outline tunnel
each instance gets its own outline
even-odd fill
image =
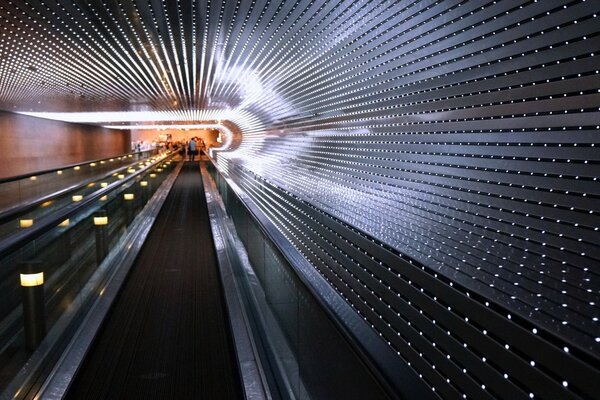
[[[0,398],[37,398],[113,398],[380,399],[598,399],[600,395],[600,71],[600,2],[593,0],[1,0],[0,15],[0,271]],[[112,279],[132,286],[143,263],[162,262],[163,285],[180,272],[179,261],[200,269],[211,258],[213,289],[192,288],[189,296],[162,295],[148,312],[175,315],[191,297],[220,310],[224,322],[210,322],[220,333],[190,338],[193,344],[221,336],[224,348],[214,344],[213,368],[223,379],[208,378],[211,368],[160,354],[162,365],[193,372],[206,392],[170,388],[164,370],[143,371],[130,380],[131,392],[100,389],[100,377],[78,378],[88,364],[99,370],[112,368],[86,361],[88,355],[115,352],[122,328],[134,319],[131,312],[112,318],[121,306],[101,303]],[[46,330],[41,342],[26,351],[21,322],[29,306],[19,296],[17,269],[45,257],[54,261],[45,281]],[[57,224],[103,216],[94,205],[109,213],[110,228],[73,228],[68,239],[54,234]],[[174,245],[168,257],[127,255],[127,239],[145,251]],[[48,194],[61,192],[71,199],[44,216],[31,217],[33,207],[59,201]],[[203,150],[192,163],[185,153],[192,136]],[[59,274],[79,288],[59,298]],[[74,257],[99,265],[75,271]],[[179,233],[204,226],[197,240]],[[90,331],[95,320],[97,332],[115,330],[111,340]],[[232,364],[230,379],[218,366],[223,359]],[[71,195],[72,185],[81,185],[82,203]],[[164,232],[164,238],[143,240],[149,232]],[[102,207],[102,195],[121,203]],[[126,385],[125,379],[107,380],[109,386]],[[130,298],[115,289],[114,301]],[[91,172],[78,178],[73,167]],[[78,392],[84,381],[95,388]],[[105,317],[93,316],[104,306]],[[87,347],[76,340],[87,336]],[[134,265],[121,271],[119,263]],[[136,203],[125,203],[127,193]]]

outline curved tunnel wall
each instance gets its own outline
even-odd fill
[[[391,355],[406,363],[431,393],[447,399],[594,398],[600,393],[598,306],[599,236],[598,229],[600,93],[598,0],[264,0],[148,1],[14,0],[0,4],[0,108],[60,119],[123,127],[125,122],[190,123],[229,121],[239,127],[244,137],[234,150],[217,152],[217,161],[291,242],[385,342]]]
[[[287,25],[255,46],[282,58],[248,110],[262,122],[247,131],[239,150],[219,153],[218,161],[313,265],[388,343],[390,350],[408,362],[432,390],[446,398],[587,398],[597,393],[599,344],[598,313],[598,202],[600,98],[598,3],[578,1],[449,1],[319,3],[305,9],[304,24]]]

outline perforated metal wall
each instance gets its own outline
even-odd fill
[[[372,326],[441,398],[548,398],[594,398],[599,395],[598,366],[600,331],[598,327],[599,219],[599,146],[600,100],[598,2],[446,2],[379,5],[366,2],[350,23],[339,16],[330,36],[319,23],[310,32],[324,29],[318,37],[304,37],[298,46],[306,51],[290,58],[304,66],[285,82],[286,117],[273,119],[273,125],[258,130],[235,152],[218,157],[291,241]],[[279,111],[281,104],[268,105]]]

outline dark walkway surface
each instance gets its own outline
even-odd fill
[[[170,193],[114,307],[68,393],[67,399],[238,399],[242,398],[222,297],[206,206],[198,164],[186,162]]]

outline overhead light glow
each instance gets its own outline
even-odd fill
[[[198,124],[199,121],[230,121],[239,127],[242,131],[254,129],[261,125],[259,119],[247,111],[232,109],[215,109],[211,110],[187,110],[179,112],[163,111],[148,111],[138,112],[134,111],[112,112],[20,112],[21,114],[35,117],[74,123],[98,124],[111,129],[204,129],[207,123]],[[143,124],[150,121],[152,124]]]

